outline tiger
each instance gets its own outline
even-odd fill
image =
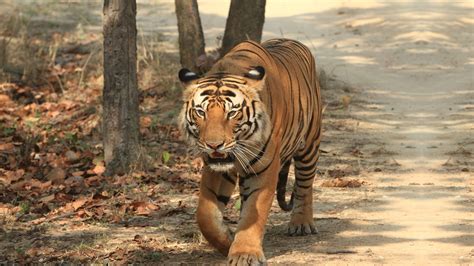
[[[183,87],[183,107],[180,114],[179,125],[190,147],[196,149],[204,161],[196,217],[199,228],[206,240],[226,257],[229,265],[256,265],[266,263],[262,245],[266,221],[276,193],[279,206],[285,211],[292,211],[288,229],[288,235],[304,235],[317,233],[313,218],[313,198],[312,187],[315,176],[321,136],[321,95],[314,57],[306,46],[294,40],[280,38],[266,41],[261,44],[253,41],[241,42],[214,64],[208,72],[201,75],[184,68],[180,70],[178,75]],[[240,216],[234,235],[223,222],[223,212],[237,184],[240,191]],[[289,200],[286,199],[286,188],[290,166],[293,160],[295,171],[295,183]]]

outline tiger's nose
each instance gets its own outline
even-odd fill
[[[206,142],[206,145],[212,149],[216,150],[223,147],[224,146],[224,142],[214,141],[216,142]]]

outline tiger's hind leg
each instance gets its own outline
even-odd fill
[[[209,243],[220,251],[223,255],[227,256],[228,252],[233,240],[232,236],[230,231],[223,221],[223,211],[228,202],[236,184],[236,178],[226,174],[214,172],[206,167],[203,171],[201,183],[199,201],[196,216],[198,224],[202,233]]]
[[[294,157],[295,171],[294,203],[294,207],[292,213],[288,229],[288,235],[305,235],[318,233],[313,220],[313,188],[312,190],[313,183],[316,173],[316,165],[319,155],[319,145],[314,142]]]

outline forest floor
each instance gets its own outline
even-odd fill
[[[468,265],[474,263],[474,120],[474,23],[472,2],[365,1],[361,3],[337,2],[314,5],[308,0],[301,0],[299,5],[290,7],[268,1],[263,39],[282,36],[300,40],[312,49],[319,65],[324,107],[322,153],[314,189],[314,212],[319,234],[301,237],[287,237],[284,232],[290,216],[273,204],[263,247],[269,263],[343,265],[366,264]],[[104,177],[100,138],[101,88],[101,2],[96,0],[84,5],[73,1],[17,5],[14,1],[0,0],[0,149],[0,262],[153,263],[224,263],[226,259],[208,245],[199,232],[194,217],[198,193],[200,162],[188,156],[186,147],[175,125],[181,91],[175,75],[178,69],[176,21],[171,0],[139,4],[137,17],[139,33],[138,45],[142,144],[151,161],[147,169],[112,178]],[[201,0],[200,10],[208,48],[212,49],[217,37],[223,31],[229,3]],[[234,228],[238,218],[237,193],[229,204],[225,219]]]

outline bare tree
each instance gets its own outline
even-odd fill
[[[106,165],[106,174],[110,175],[127,172],[137,162],[140,148],[139,139],[139,105],[136,67],[137,57],[136,39],[137,35],[136,24],[136,0],[105,0],[103,8],[104,19],[103,24],[104,44],[104,77],[103,100],[103,136],[104,154]]]
[[[205,60],[205,45],[202,27],[198,9],[197,0],[175,0],[176,13],[178,22],[179,40],[180,58],[182,66],[196,72],[199,71],[198,65],[200,65],[199,60]]]
[[[259,42],[261,41],[263,27],[265,15],[265,8],[266,0],[231,0],[228,18],[227,17],[225,32],[224,34],[222,47],[220,53],[222,57],[224,55],[237,44],[245,40],[253,40]]]

